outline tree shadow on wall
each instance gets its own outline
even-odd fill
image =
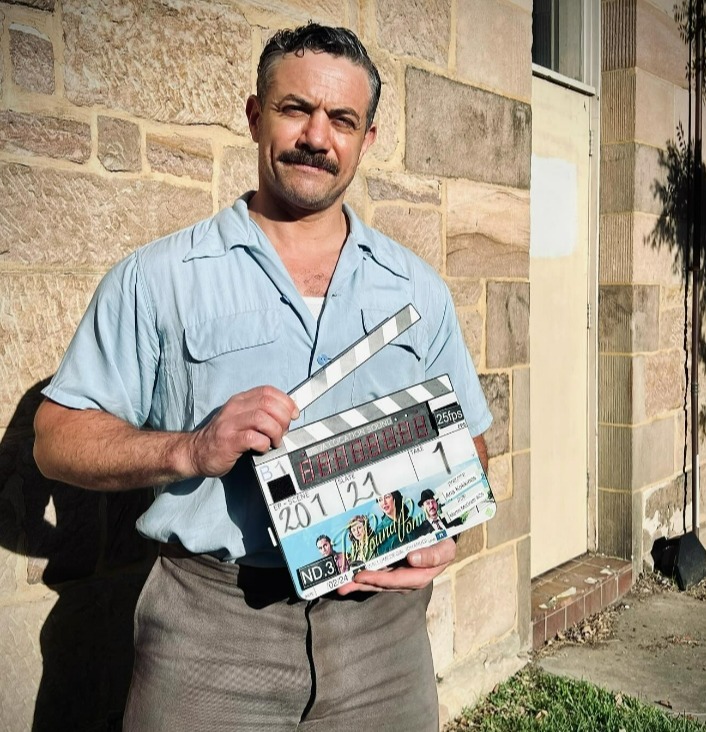
[[[693,377],[688,357],[691,351],[692,335],[691,331],[692,275],[691,269],[694,260],[693,237],[693,218],[697,205],[706,213],[706,195],[698,202],[692,202],[695,165],[693,146],[684,133],[683,126],[678,124],[676,139],[668,142],[666,151],[659,152],[659,165],[663,172],[662,180],[655,180],[650,189],[661,206],[661,212],[653,229],[644,240],[659,251],[665,245],[673,256],[673,271],[681,276],[684,289],[684,340],[683,345],[687,358],[685,365],[688,384]],[[701,365],[706,364],[706,341],[702,327],[699,337],[698,360]],[[702,433],[706,435],[706,407],[701,407],[698,416],[698,424]],[[702,281],[699,294],[698,306],[702,314],[706,306],[706,290]],[[705,251],[703,233],[706,222],[704,218],[700,246],[700,261],[703,265]],[[701,161],[702,180],[706,183],[706,169]],[[690,404],[690,392],[685,395],[685,407]]]
[[[32,732],[119,731],[131,674],[133,655],[133,616],[137,597],[157,551],[154,545],[139,537],[133,524],[149,503],[148,490],[109,494],[84,490],[43,478],[32,457],[33,439],[32,421],[48,378],[34,386],[21,398],[0,445],[0,594],[12,595],[25,584],[45,584],[57,593],[56,598],[15,604],[0,611],[15,630],[11,643],[2,643],[7,658],[0,665],[11,669],[15,687],[0,692],[17,725],[27,726],[32,712],[27,707],[36,687],[36,674],[32,670],[37,627],[44,620],[39,637],[42,659],[42,675],[33,711]],[[16,554],[27,556],[27,576],[15,579]]]

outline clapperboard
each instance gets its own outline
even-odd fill
[[[273,543],[280,545],[298,595],[309,601],[350,581],[360,569],[380,569],[402,559],[412,550],[431,545],[493,517],[497,506],[449,377],[444,374],[288,432],[279,448],[253,458],[255,469],[274,526]],[[421,319],[411,303],[340,354],[289,394],[302,410]]]

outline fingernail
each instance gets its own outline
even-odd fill
[[[414,552],[408,555],[407,560],[410,565],[417,565],[421,563],[421,554],[418,552]]]

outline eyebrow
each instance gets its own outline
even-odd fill
[[[295,94],[289,93],[276,102],[277,106],[280,107],[287,102],[294,102],[301,106],[307,110],[312,110],[316,107],[310,100]],[[338,107],[327,110],[327,115],[331,118],[339,117],[347,115],[354,117],[359,123],[362,118],[355,109],[348,107]]]

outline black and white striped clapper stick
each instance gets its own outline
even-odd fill
[[[394,340],[421,318],[411,303],[394,314],[329,362],[325,366],[288,393],[301,411],[306,408],[329,389],[338,383],[385,346]]]

